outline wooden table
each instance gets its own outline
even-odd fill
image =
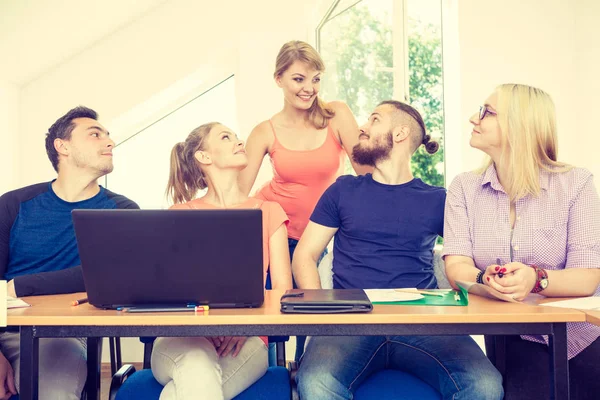
[[[600,326],[600,310],[585,310],[584,312],[586,315],[587,321],[593,324]]]
[[[554,399],[568,399],[569,394],[566,331],[566,322],[585,322],[586,314],[575,310],[495,301],[471,295],[469,306],[464,307],[376,305],[371,313],[351,314],[283,314],[279,312],[279,302],[282,292],[272,291],[266,293],[264,305],[260,308],[250,309],[212,309],[206,314],[189,312],[132,314],[111,310],[99,310],[88,304],[72,307],[71,300],[82,298],[85,294],[31,297],[23,299],[33,307],[8,310],[8,326],[20,326],[21,346],[20,377],[21,400],[38,399],[38,353],[39,337],[84,337],[193,336],[258,336],[301,335],[340,336],[363,335],[439,335],[478,334],[491,335],[544,334],[549,335]]]

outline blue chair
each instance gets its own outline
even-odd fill
[[[354,395],[354,400],[376,400],[385,399],[408,400],[441,400],[442,398],[439,392],[423,381],[411,374],[398,370],[386,369],[375,373],[359,386]]]

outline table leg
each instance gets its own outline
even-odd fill
[[[116,357],[116,364],[117,370],[121,368],[123,364],[122,363],[121,346],[120,337],[116,337],[114,338],[115,342],[115,345],[116,349],[115,353]]]
[[[570,399],[569,386],[569,372],[567,348],[567,344],[566,323],[553,323],[552,325],[553,335],[549,335],[550,361],[550,369],[552,373],[551,398],[557,400]]]
[[[38,394],[39,350],[39,338],[34,336],[34,331],[35,327],[31,326],[20,326],[20,394],[19,398],[22,400],[38,400]]]
[[[101,380],[101,353],[102,337],[87,337],[87,375],[86,386],[87,400],[100,400]]]
[[[115,342],[116,338],[114,337],[108,337],[109,346],[110,350],[110,355],[111,371],[111,375],[112,377],[116,373],[118,368],[117,369],[115,350]]]

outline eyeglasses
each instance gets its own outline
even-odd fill
[[[481,105],[479,111],[479,120],[483,120],[488,114],[492,116],[496,116],[498,114],[497,113],[489,108],[485,105]]]

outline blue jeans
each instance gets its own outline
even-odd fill
[[[300,400],[329,400],[352,399],[355,391],[372,373],[383,369],[396,369],[410,373],[438,390],[444,399],[494,400],[503,398],[502,377],[472,338],[468,336],[350,336],[346,337],[312,337],[308,344],[296,378]]]

